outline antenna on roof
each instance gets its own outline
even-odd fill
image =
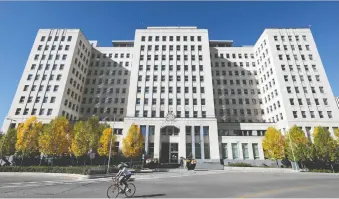
[[[308,28],[311,28],[311,25],[308,25]]]

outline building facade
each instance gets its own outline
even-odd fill
[[[36,115],[42,122],[48,122],[60,114],[71,120],[82,120],[96,114],[103,121],[111,125],[118,137],[116,147],[121,147],[122,138],[126,135],[131,124],[138,124],[145,137],[145,152],[165,162],[177,163],[180,157],[187,157],[191,155],[195,158],[207,161],[218,161],[222,159],[228,161],[264,161],[264,155],[261,143],[266,128],[273,125],[284,133],[292,126],[296,125],[303,129],[310,140],[314,127],[319,125],[327,127],[331,132],[339,126],[339,111],[313,38],[310,28],[288,29],[266,29],[253,46],[234,47],[231,40],[210,40],[208,30],[195,27],[149,27],[145,29],[136,29],[134,40],[112,41],[112,47],[100,47],[97,41],[90,41],[77,29],[43,29],[38,32],[8,115],[3,126],[3,130],[13,127],[32,115]]]

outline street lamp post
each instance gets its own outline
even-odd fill
[[[108,158],[107,174],[108,173],[109,173],[110,164],[112,149],[113,135],[114,131],[114,127],[116,119],[116,115],[114,113],[113,118],[113,122],[112,131],[110,143],[109,160]]]
[[[2,150],[6,136],[7,135],[5,132],[4,138],[1,144],[0,151],[1,156],[4,156],[2,154]],[[10,118],[6,118],[6,120],[10,120],[10,126],[12,122],[13,121],[17,121],[15,120]]]

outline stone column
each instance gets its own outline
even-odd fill
[[[149,150],[149,125],[146,125],[146,129],[145,142],[145,153],[148,154]]]
[[[203,126],[200,126],[200,140],[201,154],[201,159],[205,159],[205,156],[204,151],[205,153],[204,148],[204,142],[205,144],[204,137]]]
[[[186,157],[186,138],[185,125],[182,125],[178,128],[180,128],[179,137],[179,144],[178,149],[179,147],[179,152],[178,154],[179,158],[182,157]]]
[[[160,136],[160,125],[155,125],[154,140],[154,158],[158,158],[160,161],[160,149],[161,145]]]
[[[192,145],[192,158],[196,159],[195,158],[195,137],[194,126],[191,126],[191,131]]]

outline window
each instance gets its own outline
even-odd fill
[[[324,93],[324,88],[323,87],[319,87],[320,93]]]
[[[294,118],[298,118],[297,113],[297,111],[293,111],[293,116]]]
[[[323,99],[324,105],[328,105],[328,102],[326,98]]]
[[[55,101],[56,97],[51,97],[50,102],[51,103],[55,103]]]
[[[67,41],[71,41],[72,40],[72,36],[68,36],[68,37]]]
[[[259,159],[260,158],[259,154],[259,150],[258,145],[257,143],[253,143],[252,145],[253,151],[253,155],[254,159]]]
[[[290,98],[290,105],[294,105],[294,99]]]
[[[328,117],[329,118],[331,119],[332,117],[332,112],[331,111],[327,111]]]
[[[310,111],[311,118],[315,118],[315,116],[314,111]]]
[[[237,143],[232,143],[231,145],[232,149],[232,153],[233,159],[238,159],[239,158],[238,145]]]
[[[318,111],[320,119],[321,118],[325,117],[323,116],[323,112],[322,111]]]
[[[47,114],[48,116],[52,114],[52,109],[48,109]]]

